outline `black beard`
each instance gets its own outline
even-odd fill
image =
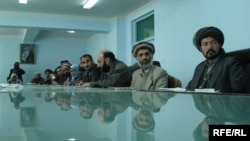
[[[83,72],[84,70],[85,72],[85,69],[81,67],[79,67],[79,71]]]
[[[209,60],[216,58],[219,54],[214,51],[214,50],[210,50],[206,53],[207,54],[203,56],[207,59],[211,59]],[[213,52],[215,54],[211,56],[206,55],[210,52]]]
[[[105,63],[104,63],[101,69],[103,73],[104,72],[106,73],[110,71],[110,67]]]

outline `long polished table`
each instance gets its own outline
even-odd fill
[[[8,85],[0,85],[0,141],[168,141],[208,141],[208,127],[210,124],[227,125],[250,125],[250,94],[239,94],[192,92],[158,90],[160,91],[147,91],[135,90],[127,88],[88,88],[69,86],[24,85],[13,85],[8,87]]]

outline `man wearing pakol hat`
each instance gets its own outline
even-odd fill
[[[150,43],[146,42],[141,42],[135,45],[134,46],[132,52],[133,56],[136,58],[138,63],[140,67],[140,69],[136,70],[133,74],[132,78],[131,87],[136,89],[147,90],[155,90],[159,88],[168,87],[168,75],[167,71],[162,68],[152,64],[153,54],[154,56],[155,50],[154,45]]]
[[[246,93],[245,87],[246,81],[246,74],[243,67],[240,63],[235,57],[231,56],[226,56],[225,52],[223,48],[224,36],[221,30],[216,27],[209,26],[211,27],[204,27],[198,30],[195,34],[193,38],[193,43],[198,50],[202,53],[205,58],[205,60],[198,64],[196,68],[192,79],[186,87],[188,90],[192,90],[206,88],[213,88],[217,91],[228,93]]]

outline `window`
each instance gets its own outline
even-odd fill
[[[154,16],[153,12],[150,12],[146,14],[133,21],[134,28],[133,29],[133,33],[134,43],[145,40],[148,41],[152,40],[154,37]]]
[[[154,12],[152,11],[132,21],[132,46],[137,43],[142,41],[146,41],[151,43],[154,44],[154,38],[155,34],[154,25]],[[136,61],[136,59],[134,57],[132,60],[132,63],[135,63]]]

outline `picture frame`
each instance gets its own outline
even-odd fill
[[[25,128],[31,127],[35,127],[36,125],[36,108],[34,107],[21,107],[20,110],[20,127]]]
[[[23,64],[35,64],[35,44],[20,44],[20,63]]]

